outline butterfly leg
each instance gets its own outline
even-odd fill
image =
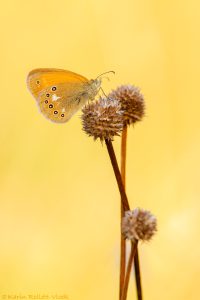
[[[76,97],[76,100],[78,103],[79,104],[81,100],[81,97],[77,96],[79,97]]]

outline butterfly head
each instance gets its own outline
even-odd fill
[[[99,90],[101,86],[102,79],[101,78],[97,78],[95,79],[91,79],[90,82],[89,82],[93,91],[99,91]]]
[[[92,93],[94,97],[95,96],[101,88],[102,79],[104,78],[103,74],[104,75],[108,73],[112,73],[115,74],[115,72],[113,71],[109,71],[104,73],[103,73],[99,75],[96,79],[93,79],[89,81],[89,84],[91,88],[91,95]]]

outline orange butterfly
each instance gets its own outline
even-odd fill
[[[66,122],[85,104],[87,100],[94,100],[94,99],[101,87],[101,80],[100,76],[104,74],[102,74],[95,79],[89,80],[82,76],[73,72],[65,70],[59,69],[47,68],[41,69],[43,68],[33,70],[28,74],[27,81],[28,88],[36,100],[39,105],[41,111],[43,115],[53,122],[62,123]]]

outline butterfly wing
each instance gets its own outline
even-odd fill
[[[35,69],[30,72],[27,77],[27,84],[28,88],[37,101],[38,101],[38,97],[42,90],[46,89],[50,86],[55,86],[56,84],[63,83],[84,83],[88,82],[88,79],[76,73],[69,71],[60,69],[46,68],[43,68],[39,69]]]
[[[60,83],[55,86],[51,86],[44,89],[39,93],[38,98],[38,103],[41,111],[44,116],[54,122],[59,123],[63,123],[68,121],[72,116],[75,113],[84,105],[88,98],[88,92],[87,94],[88,87],[88,83],[80,82],[69,83]],[[56,88],[55,90],[52,88]]]
[[[36,69],[31,71],[28,75],[27,80],[27,84],[30,91],[36,100],[39,105],[41,111],[46,117],[52,121],[59,123],[63,123],[68,121],[74,113],[82,107],[88,99],[93,100],[98,92],[101,82],[100,80],[90,80],[76,73],[67,70],[44,68],[46,69]]]

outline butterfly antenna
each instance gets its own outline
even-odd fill
[[[108,71],[106,72],[105,72],[101,74],[99,76],[98,75],[96,79],[97,79],[103,75],[110,73],[116,74],[115,73],[114,71]]]

